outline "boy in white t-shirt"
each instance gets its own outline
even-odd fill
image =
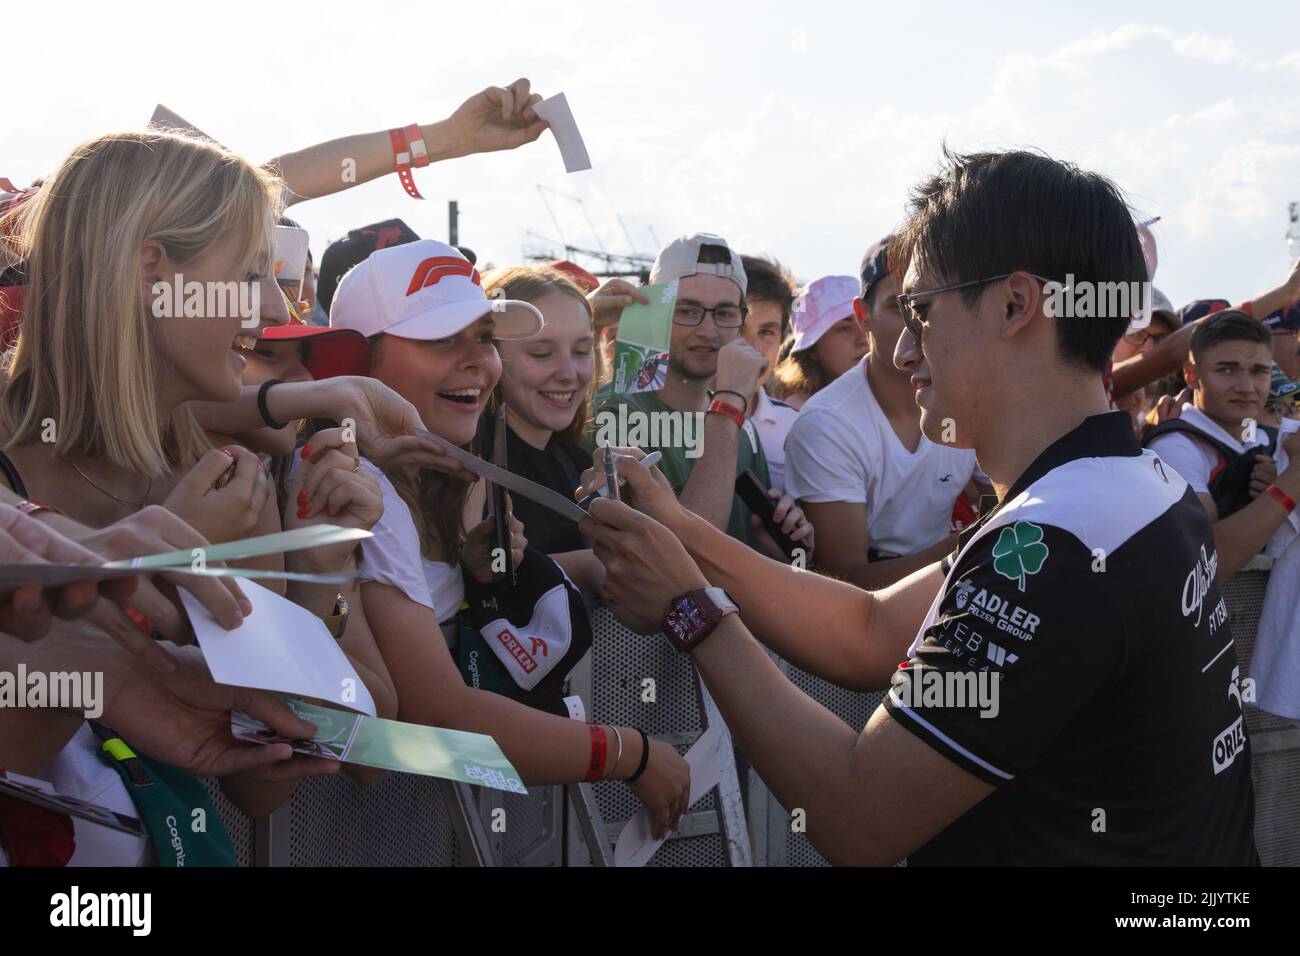
[[[869,250],[862,264],[860,297],[853,301],[855,314],[868,330],[871,350],[860,363],[807,400],[786,441],[786,486],[818,530],[817,562],[822,570],[867,589],[882,588],[943,557],[955,544],[949,529],[954,504],[977,471],[974,451],[933,443],[923,435],[909,372],[894,366],[894,348],[904,327],[897,307],[898,278],[889,271],[887,238]]]
[[[1193,402],[1183,405],[1178,420],[1160,425],[1147,437],[1147,445],[1192,486],[1213,522],[1220,581],[1226,581],[1260,552],[1287,521],[1300,492],[1300,437],[1285,428],[1279,442],[1290,460],[1281,471],[1273,455],[1255,453],[1245,464],[1234,464],[1225,456],[1224,449],[1239,455],[1250,454],[1249,448],[1271,441],[1264,428],[1272,362],[1272,335],[1259,321],[1238,310],[1224,310],[1201,320],[1190,338],[1190,358],[1183,372],[1193,395]]]

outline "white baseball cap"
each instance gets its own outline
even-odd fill
[[[495,320],[494,337],[501,339],[526,338],[536,334],[545,322],[539,310],[527,301],[488,298],[481,287],[479,275],[473,265],[453,247],[435,240],[421,240],[377,250],[349,271],[339,283],[330,310],[330,327],[352,329],[367,337],[382,333],[410,339],[427,340],[449,338],[490,312]]]
[[[731,279],[737,283],[743,296],[747,291],[747,276],[740,257],[721,236],[705,233],[698,233],[693,235],[680,237],[672,241],[659,252],[650,272],[650,284],[666,283],[688,276],[698,274],[712,274]],[[723,262],[701,262],[702,251],[705,246],[718,246],[729,261]]]

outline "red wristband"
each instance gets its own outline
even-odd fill
[[[708,413],[715,413],[723,415],[734,422],[738,427],[743,429],[745,421],[745,415],[742,410],[728,403],[718,399],[714,399],[707,409]]]
[[[607,754],[607,741],[603,725],[589,724],[591,739],[591,752],[588,770],[583,782],[596,782],[603,779]]]
[[[412,165],[420,166],[427,165],[429,161],[423,139],[418,136],[418,126],[416,126],[417,136],[413,141],[410,136],[410,127],[403,129],[395,128],[389,130],[394,159],[394,168],[404,189],[412,198],[423,199],[414,183],[412,171]]]
[[[1281,504],[1288,513],[1293,512],[1296,506],[1296,502],[1274,484],[1270,484],[1265,490],[1265,493],[1271,496]]]

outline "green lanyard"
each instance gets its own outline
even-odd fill
[[[137,754],[109,728],[97,721],[89,721],[102,746],[97,755],[101,761],[116,770],[123,781],[152,839],[159,867],[230,867],[235,865],[234,848],[228,833],[202,782],[195,776]]]

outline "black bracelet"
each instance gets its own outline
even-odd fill
[[[626,782],[630,784],[636,782],[644,773],[648,766],[649,752],[649,739],[646,733],[638,727],[637,729],[641,738],[643,746],[643,752],[638,766],[633,775],[628,778]]]
[[[281,384],[281,380],[271,379],[264,382],[259,388],[257,401],[259,411],[264,422],[269,428],[278,430],[286,427],[287,423],[279,423],[271,416],[267,402],[267,394],[271,386]]]
[[[741,400],[738,407],[743,411],[748,408],[749,400],[735,390],[725,389],[718,389],[713,392],[714,399],[719,395],[725,393],[734,395]]]

